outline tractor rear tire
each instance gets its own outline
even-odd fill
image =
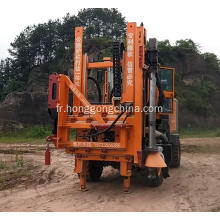
[[[89,161],[88,168],[88,172],[89,180],[94,181],[98,181],[100,178],[102,174],[103,168],[103,163],[100,161]]]
[[[172,168],[178,168],[180,167],[181,153],[181,149],[180,144],[179,135],[171,135],[170,139],[171,145],[171,159],[172,157],[171,161],[170,166]]]

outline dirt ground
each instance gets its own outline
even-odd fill
[[[106,167],[99,182],[88,182],[87,185],[89,190],[85,192],[79,191],[79,180],[76,174],[73,174],[74,161],[72,155],[67,154],[61,150],[52,150],[52,165],[48,167],[44,165],[44,146],[20,145],[14,145],[0,144],[0,159],[1,163],[0,170],[0,211],[220,211],[220,138],[188,138],[180,141],[183,149],[181,167],[178,169],[170,169],[170,177],[166,179],[160,187],[156,188],[151,188],[146,186],[144,178],[138,174],[134,174],[131,179],[131,188],[129,194],[123,193],[122,180],[118,171],[110,167]]]

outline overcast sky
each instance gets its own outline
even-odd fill
[[[113,7],[118,8],[121,13],[125,16],[127,21],[132,22],[137,22],[138,26],[142,21],[147,31],[147,37],[155,37],[159,40],[169,39],[173,44],[176,40],[190,38],[201,46],[202,52],[213,52],[220,58],[220,0],[144,0],[135,0],[131,1],[121,0],[111,0],[105,3],[103,0],[92,0],[88,1],[80,0],[79,1],[73,0],[8,0],[2,0],[0,6],[0,26],[1,30],[0,35],[0,58],[5,58],[8,54],[8,49],[11,43],[15,38],[26,26],[46,22],[50,19],[62,18],[66,13],[75,14],[82,8],[97,7]]]

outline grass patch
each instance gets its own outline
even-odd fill
[[[5,168],[6,164],[5,161],[0,160],[0,170]]]
[[[187,145],[181,145],[181,148],[182,152],[191,153],[204,153],[213,154],[211,153],[217,154],[215,153],[219,154],[220,153],[220,149],[219,146],[211,145],[213,146],[203,146]]]
[[[220,137],[220,128],[211,129],[191,128],[186,129],[184,128],[185,129],[180,129],[180,137],[183,138],[194,138],[199,137],[197,138],[206,137]]]
[[[0,133],[0,143],[13,144],[25,143],[32,144],[45,144],[46,137],[51,135],[52,133],[52,126],[41,126],[37,125],[35,126],[26,128],[3,133]],[[71,129],[70,132],[70,141],[75,141],[75,129]]]
[[[52,126],[46,125],[48,126],[42,126],[36,125],[36,126],[24,128],[24,129],[15,130],[5,133],[0,133],[0,143],[6,143],[10,144],[19,143],[42,144],[46,143],[45,142],[46,137],[52,134]],[[183,138],[190,138],[199,137],[197,138],[206,137],[220,137],[220,128],[211,129],[191,128],[183,128],[185,129],[180,129],[180,137]],[[75,141],[75,129],[71,129],[70,132],[70,139],[71,141]]]
[[[0,143],[24,143],[41,144],[45,143],[45,140],[47,136],[51,135],[52,126],[41,126],[37,125],[37,126],[30,127],[17,130],[15,130],[3,133],[0,134]]]
[[[30,174],[29,170],[27,166],[24,166],[24,162],[23,155],[17,148],[15,152],[11,157],[10,159],[0,160],[0,190],[2,190],[14,187],[16,185],[23,183],[23,180],[29,178]]]

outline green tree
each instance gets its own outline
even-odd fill
[[[110,9],[106,8],[87,8],[89,9],[84,9],[82,10],[78,13],[78,17],[81,23],[85,28],[85,37],[89,39],[92,38],[98,37],[102,37],[114,39],[122,38],[125,36],[126,30],[126,24],[125,19],[122,15],[117,9],[113,8]]]
[[[22,80],[26,82],[28,78],[28,74],[30,71],[32,67],[33,63],[33,58],[31,55],[31,46],[29,40],[29,36],[32,28],[31,27],[27,27],[24,31],[21,32],[19,36],[18,35],[13,43],[11,43],[11,45],[12,49],[9,49],[9,52],[12,57],[13,61],[14,59],[13,66],[13,70],[14,70],[16,75]]]
[[[198,54],[199,52],[199,48],[198,44],[197,44],[193,41],[190,39],[186,39],[184,40],[177,40],[176,42],[176,46],[175,44],[176,48],[177,48],[185,52],[186,53],[193,53]]]
[[[204,53],[203,56],[205,61],[207,65],[207,69],[211,69],[215,71],[219,74],[220,74],[220,61],[215,54],[211,53]]]

